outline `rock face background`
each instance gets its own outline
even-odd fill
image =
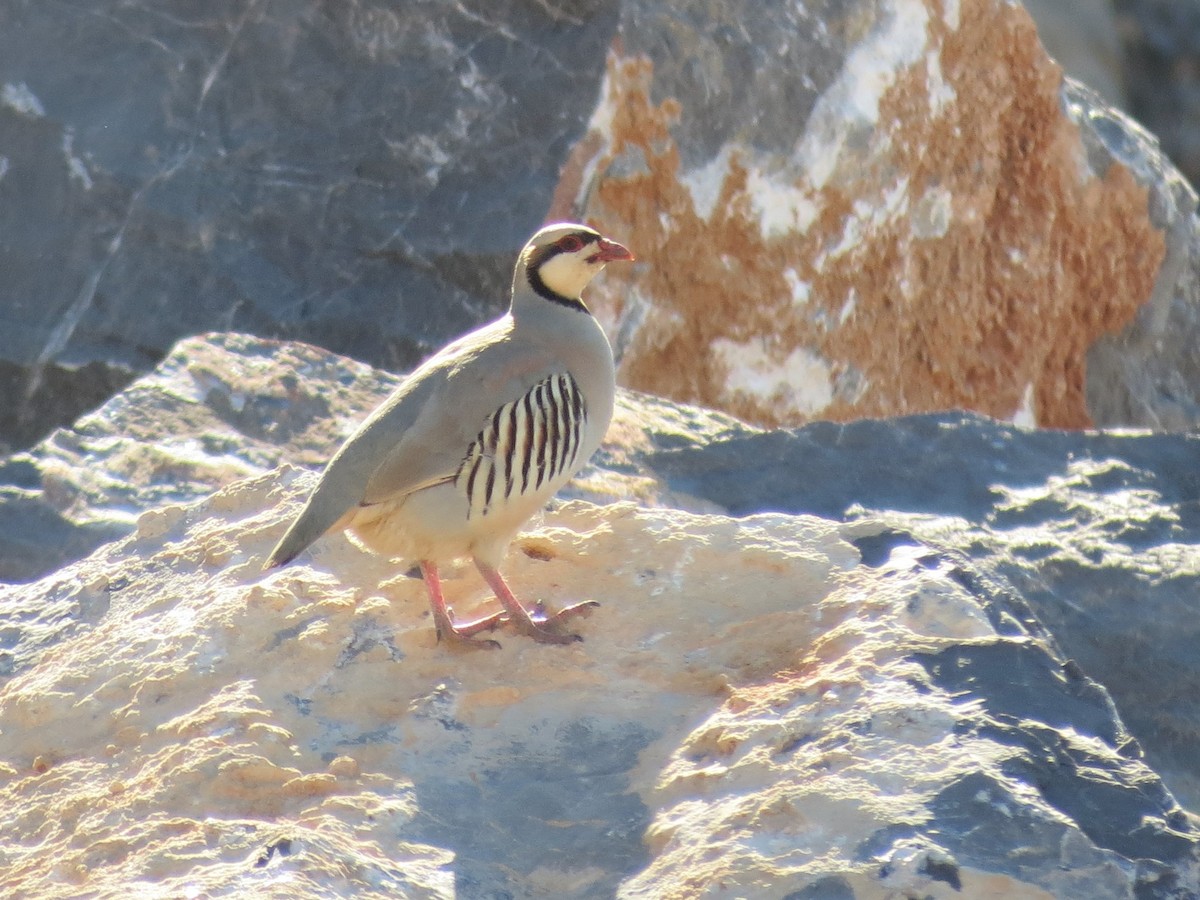
[[[1197,67],[1200,50],[1200,5],[1193,2],[1177,3],[1170,0],[1115,0],[1113,6],[1117,16],[1117,31],[1124,49],[1127,103],[1138,119],[1160,138],[1171,157],[1194,185],[1200,181],[1200,71]]]
[[[766,424],[962,407],[1042,425],[1133,424],[1180,428],[1197,421],[1193,194],[1146,134],[1094,96],[1062,82],[1024,10],[996,0],[864,0],[843,4],[706,4],[611,0],[566,6],[526,2],[333,5],[301,0],[218,2],[183,14],[168,3],[105,3],[88,8],[12,0],[0,6],[0,394],[0,442],[22,447],[88,409],[161,359],[178,338],[214,329],[305,340],[393,370],[406,370],[439,344],[502,309],[513,253],[546,215],[590,215],[641,251],[644,264],[596,298],[622,351],[625,384],[719,407]],[[1086,45],[1107,53],[1105,10],[1093,3],[1085,19],[1099,28]]]
[[[164,366],[75,428],[11,463],[58,475],[24,500],[128,535],[34,582],[0,589],[0,804],[0,886],[7,896],[114,895],[145,881],[170,894],[308,896],[324,891],[360,896],[753,897],[1188,897],[1200,890],[1199,779],[1194,757],[1198,671],[1190,605],[1195,592],[1195,440],[1179,435],[1032,432],[961,414],[762,431],[727,417],[625,391],[607,445],[569,494],[515,544],[506,569],[523,594],[557,604],[594,596],[603,606],[582,623],[584,644],[551,649],[500,632],[501,650],[454,653],[434,641],[421,582],[337,536],[321,541],[295,565],[264,575],[260,563],[315,477],[278,459],[321,457],[392,378],[316,349],[225,334],[182,344]],[[451,573],[449,598],[466,615],[490,602],[465,566]]]
[[[1033,22],[1022,8],[1005,4],[883,2],[854,6],[837,27],[814,29],[809,7],[776,6],[747,45],[758,79],[745,79],[735,62],[697,74],[693,58],[713,59],[726,31],[700,33],[681,64],[671,62],[680,29],[656,16],[653,4],[623,8],[624,40],[610,58],[606,95],[573,164],[581,174],[576,200],[599,221],[618,222],[663,265],[608,281],[599,302],[618,338],[624,380],[642,389],[716,406],[766,425],[959,407],[1055,428],[1117,423],[1182,428],[1196,420],[1196,357],[1189,337],[1195,330],[1195,195],[1146,134],[1084,89],[1066,82],[1036,42]],[[795,118],[763,116],[762,109],[795,109]],[[722,140],[713,141],[709,122],[720,120]]]
[[[113,384],[150,367],[182,336],[222,328],[301,338],[389,367],[408,368],[451,336],[502,310],[514,249],[541,222],[563,159],[592,107],[616,19],[614,3],[592,4],[559,14],[519,0],[473,6],[446,2],[405,4],[227,0],[180,11],[174,3],[103,3],[86,9],[17,1],[0,5],[0,263],[6,274],[0,310],[0,383],[9,398],[0,430],[17,443],[96,404]]]

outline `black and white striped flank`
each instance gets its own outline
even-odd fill
[[[587,421],[587,409],[582,393],[571,374],[563,373],[550,376],[530,389],[524,396],[501,407],[489,418],[470,447],[455,476],[455,485],[465,493],[469,506],[468,516],[483,515],[512,498],[536,491],[565,473],[572,471],[579,459]]]

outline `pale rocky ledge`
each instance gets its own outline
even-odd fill
[[[523,596],[556,605],[591,597],[603,604],[579,624],[586,641],[561,649],[500,632],[501,649],[461,653],[436,644],[420,581],[338,536],[324,539],[292,566],[264,575],[260,563],[316,476],[308,470],[395,378],[311,347],[217,334],[181,344],[164,365],[95,414],[6,465],[24,468],[30,485],[16,501],[85,536],[126,534],[37,580],[0,591],[4,670],[0,699],[0,894],[17,897],[398,897],[1176,898],[1200,892],[1195,745],[1197,680],[1194,617],[1180,613],[1196,594],[1193,441],[1181,436],[1028,431],[970,415],[935,416],[763,432],[723,416],[626,392],[597,464],[513,546],[506,569]],[[451,600],[463,614],[488,606],[485,586],[463,569],[448,582]]]

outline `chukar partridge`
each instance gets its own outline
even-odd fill
[[[539,230],[521,251],[515,267],[510,310],[503,317],[451,343],[414,371],[353,433],[327,465],[307,503],[268,558],[265,568],[285,565],[326,532],[343,529],[376,554],[419,562],[439,639],[477,644],[471,636],[505,622],[538,641],[565,644],[580,638],[561,627],[568,617],[593,603],[581,603],[547,616],[538,605],[532,613],[515,598],[497,568],[516,531],[560,489],[598,448],[610,422],[614,399],[614,364],[609,341],[581,298],[582,291],[608,262],[634,259],[625,247],[580,224],[554,224]],[[470,557],[503,606],[502,611],[471,622],[455,622],[443,598],[438,571],[438,561]]]

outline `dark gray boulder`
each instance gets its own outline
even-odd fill
[[[93,407],[137,373],[151,368],[179,338],[219,328],[309,340],[381,365],[405,370],[445,340],[503,308],[514,251],[542,220],[564,157],[588,120],[616,19],[615,2],[577,3],[558,13],[534,2],[377,4],[221,2],[188,6],[103,2],[86,7],[15,0],[0,7],[0,343],[0,441],[22,446]]]

